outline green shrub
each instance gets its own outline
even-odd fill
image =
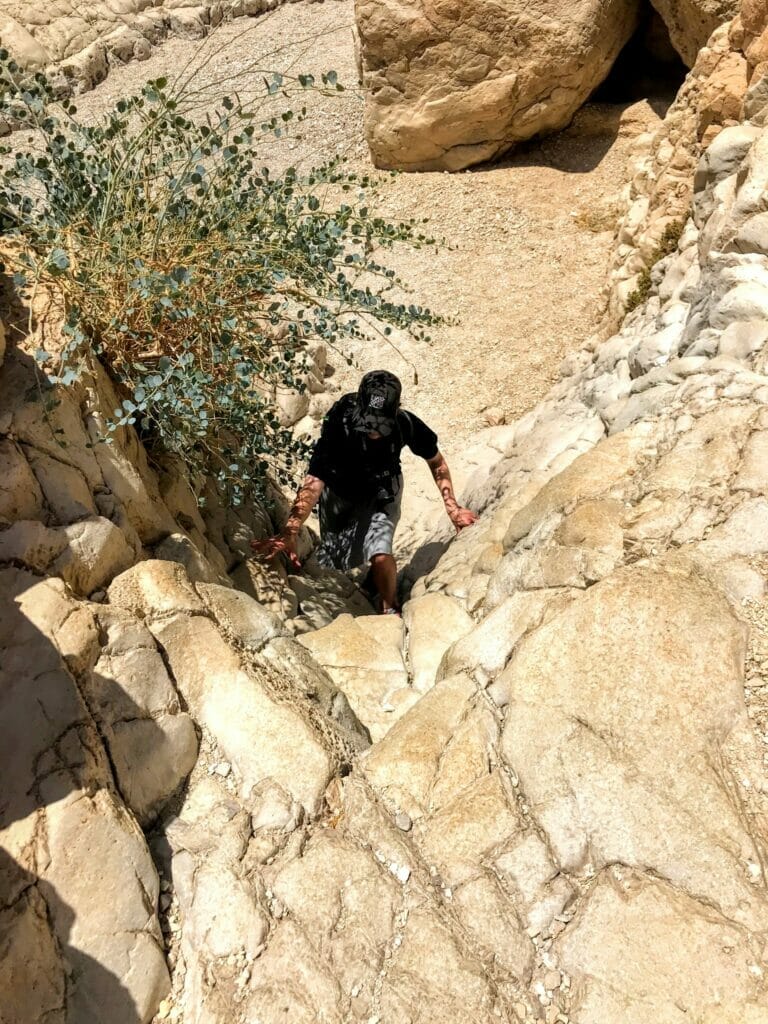
[[[651,257],[650,267],[646,268],[640,273],[636,287],[627,298],[626,313],[628,314],[638,307],[648,298],[651,288],[651,270],[657,263],[675,250],[679,242],[684,226],[684,220],[678,220],[667,224],[658,244]]]
[[[121,402],[109,429],[134,423],[147,444],[182,457],[193,474],[213,475],[232,500],[239,503],[260,487],[268,468],[286,481],[305,449],[276,419],[274,389],[302,389],[308,348],[319,341],[344,352],[346,343],[399,329],[427,341],[426,330],[438,320],[429,310],[402,301],[403,285],[373,254],[402,242],[419,247],[434,244],[414,222],[390,223],[372,213],[368,197],[374,182],[347,172],[337,160],[302,175],[292,169],[274,176],[259,156],[261,146],[307,115],[287,108],[261,121],[234,96],[224,96],[213,113],[196,110],[193,89],[159,79],[148,83],[138,95],[122,100],[96,125],[81,123],[71,99],[57,100],[45,76],[25,74],[3,52],[0,56],[0,115],[28,130],[11,137],[0,176],[0,222],[17,282],[46,289],[63,300],[66,342],[60,353],[38,352],[48,380],[65,386],[79,377],[96,354],[117,384]],[[332,70],[317,85],[309,75],[287,82],[278,74],[263,82],[273,105],[294,90],[341,90]]]

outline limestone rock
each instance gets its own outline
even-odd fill
[[[412,170],[455,170],[496,156],[516,142],[565,125],[607,73],[636,24],[637,6],[625,0],[577,0],[566,7],[551,0],[538,0],[534,5],[513,3],[501,6],[485,1],[469,5],[452,1],[434,8],[419,0],[396,3],[385,0],[358,0],[357,13],[366,101],[365,130],[375,165]]]
[[[60,580],[45,581],[15,568],[0,570],[0,644],[4,653],[0,682],[0,753],[4,793],[0,818],[0,885],[5,893],[0,921],[4,952],[0,971],[4,984],[3,1015],[21,1024],[34,1010],[54,1021],[111,1019],[118,1024],[147,1024],[170,987],[155,913],[159,882],[142,834],[112,788],[110,768],[96,729],[71,672],[81,676],[93,666],[100,642],[91,615],[69,595]],[[30,988],[16,988],[25,978],[32,981]]]
[[[289,584],[288,574],[283,566],[276,562],[269,565],[248,557],[230,574],[235,587],[251,596],[262,606],[283,618],[292,618],[298,614],[299,601],[294,591]]]
[[[395,616],[362,616],[356,619],[349,615],[342,615],[326,628],[298,637],[299,642],[308,649],[318,663],[325,668],[337,687],[346,695],[355,714],[369,731],[374,741],[379,740],[419,696],[409,686],[403,654],[403,621]]]
[[[445,653],[438,671],[439,678],[445,678],[458,673],[465,672],[475,676],[482,684],[486,684],[497,676],[505,666],[519,641],[531,628],[538,626],[547,611],[551,613],[568,603],[571,598],[570,591],[564,590],[542,589],[528,592],[520,591],[506,598],[494,609],[470,632],[451,646]]]
[[[407,602],[403,610],[403,619],[409,635],[408,655],[412,676],[412,684],[417,691],[424,693],[434,685],[438,667],[448,647],[470,631],[474,624],[472,619],[456,600],[444,594],[428,594]]]
[[[157,620],[151,626],[153,634],[164,649],[178,686],[196,721],[210,731],[237,772],[244,794],[265,778],[273,778],[310,812],[316,812],[332,770],[331,757],[309,725],[289,705],[274,702],[265,686],[267,679],[258,680],[255,670],[249,673],[211,621],[203,617],[178,614],[168,619]]]
[[[479,875],[484,862],[493,860],[496,848],[509,841],[523,826],[515,801],[501,773],[495,772],[482,778],[457,796],[454,801],[418,823],[416,827],[416,840],[427,863],[437,868],[438,874],[451,888]]]
[[[699,50],[706,45],[711,35],[718,26],[736,15],[739,8],[739,0],[653,0],[653,6],[659,11],[669,30],[671,41],[689,67],[693,66]]]
[[[109,599],[111,603],[140,617],[161,615],[180,611],[199,614],[204,611],[204,607],[182,567],[174,562],[155,560],[148,560],[139,563],[115,578],[109,588]]]
[[[259,650],[271,639],[286,634],[285,626],[275,614],[262,606],[248,595],[235,589],[208,583],[198,583],[196,589],[223,629],[240,645],[248,649]]]
[[[19,447],[7,438],[0,438],[0,517],[10,522],[18,520],[34,519],[42,514],[43,498],[40,487],[25,458]]]
[[[0,561],[21,563],[25,567],[40,572],[45,572],[67,546],[67,538],[60,529],[49,529],[38,520],[18,520],[0,532]]]
[[[400,885],[390,871],[353,842],[329,830],[312,837],[300,858],[287,865],[278,875],[272,885],[273,891],[305,933],[315,936],[318,950],[323,959],[331,964],[344,992],[348,992],[361,982],[358,995],[363,1001],[372,998],[376,973],[360,969],[363,964],[377,964],[395,928],[395,918],[401,898]],[[348,908],[334,929],[328,929],[329,915],[337,904]]]
[[[504,537],[504,550],[509,550],[547,517],[562,510],[569,502],[595,498],[607,491],[630,472],[645,443],[642,434],[626,431],[601,443],[577,459],[542,488],[533,500],[512,517]]]
[[[397,956],[388,973],[382,990],[381,1005],[384,1020],[400,1020],[415,1013],[415,1024],[437,1024],[455,1017],[465,1020],[493,1021],[494,993],[487,972],[477,961],[466,957],[459,941],[436,915],[418,908],[410,913],[399,944]]]
[[[53,571],[65,579],[77,594],[89,595],[94,591],[102,588],[134,561],[135,553],[128,544],[122,531],[105,517],[93,516],[62,528],[67,545],[52,567]]]
[[[467,710],[467,704],[476,692],[475,686],[466,676],[457,676],[439,683],[422,698],[411,711],[394,726],[387,735],[370,750],[362,763],[363,773],[388,804],[406,812],[413,819],[421,816],[428,807],[432,784],[436,776],[442,752]]]
[[[336,686],[328,673],[301,644],[287,637],[280,636],[272,639],[260,652],[259,659],[265,668],[274,668],[280,676],[273,679],[273,684],[285,699],[295,703],[300,697],[305,703],[305,709],[311,714],[314,710],[320,713],[313,718],[315,726],[326,736],[332,747],[338,747],[340,739],[345,747],[345,752],[340,751],[340,765],[349,763],[347,757],[370,746],[370,733],[353,711],[345,694]]]
[[[193,720],[181,711],[178,696],[150,633],[129,615],[105,607],[98,612],[99,625],[106,635],[106,643],[92,673],[84,682],[89,707],[107,744],[121,794],[143,825],[150,823],[194,767],[199,749]]]
[[[51,524],[70,524],[98,512],[88,484],[80,471],[74,467],[43,454],[33,454],[31,458],[31,466],[42,491],[47,506],[52,516]]]
[[[560,948],[562,962],[573,979],[576,998],[572,1013],[582,1024],[630,1024],[647,1018],[665,1024],[684,1024],[685,1020],[742,1021],[765,1019],[768,1003],[757,980],[763,972],[759,952],[747,936],[730,921],[659,881],[641,878],[621,868],[602,877],[580,916],[564,934]]]
[[[192,542],[188,537],[182,534],[173,533],[154,548],[154,555],[158,560],[177,562],[184,567],[187,575],[192,582],[198,583],[221,584],[228,579],[218,571],[205,556],[197,545]]]
[[[526,983],[531,971],[534,949],[511,903],[504,895],[497,880],[487,875],[482,875],[465,883],[456,890],[454,898],[461,921],[479,948],[522,983]]]
[[[698,580],[648,569],[619,572],[595,587],[523,643],[505,671],[512,695],[503,737],[504,756],[519,776],[526,800],[533,806],[560,867],[574,873],[616,862],[654,871],[691,895],[721,909],[727,916],[754,929],[765,910],[763,893],[748,881],[748,863],[757,863],[756,838],[732,803],[733,769],[728,768],[727,743],[745,717],[742,686],[744,632],[721,596]],[[723,769],[714,769],[712,757],[723,758]]]

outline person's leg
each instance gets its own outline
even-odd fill
[[[395,489],[394,498],[383,507],[376,507],[365,524],[364,554],[365,560],[369,563],[371,579],[381,600],[381,612],[398,611],[397,590],[397,567],[393,553],[394,535],[400,516],[402,493],[402,477],[394,480]]]
[[[384,614],[390,610],[397,610],[397,570],[395,558],[392,554],[375,554],[370,561],[372,581],[381,599],[381,610]]]

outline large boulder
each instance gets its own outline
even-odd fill
[[[357,0],[357,18],[366,102],[365,128],[375,165],[413,170],[457,169],[494,157],[518,141],[564,126],[605,76],[637,24],[638,4],[633,0],[575,0],[567,5],[550,0],[461,3],[456,0],[431,5],[421,0]]]
[[[578,874],[618,863],[650,871],[739,924],[759,931],[767,907],[760,866],[760,844],[747,819],[737,811],[733,795],[738,785],[734,749],[741,743],[751,748],[743,694],[744,629],[720,594],[697,578],[643,567],[615,572],[523,642],[504,673],[511,695],[502,744],[504,755],[518,777],[562,871]],[[738,770],[738,779],[748,776],[746,760]]]

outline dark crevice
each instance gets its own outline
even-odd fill
[[[673,46],[665,23],[649,3],[644,3],[638,27],[617,58],[608,76],[590,98],[590,103],[627,104],[646,99],[660,116],[664,116],[689,71]]]

